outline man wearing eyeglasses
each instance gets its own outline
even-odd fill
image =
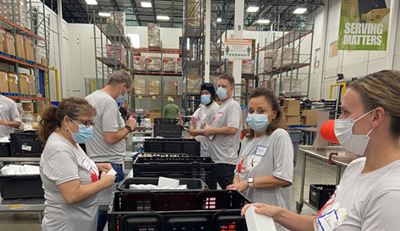
[[[123,166],[123,160],[126,154],[126,146],[125,137],[136,128],[136,120],[132,117],[126,120],[126,124],[120,113],[118,104],[123,105],[126,95],[131,91],[132,85],[132,80],[129,72],[123,71],[117,71],[109,75],[107,85],[102,89],[96,91],[85,98],[96,110],[96,117],[94,122],[92,139],[85,143],[87,154],[94,162],[106,162],[111,163],[112,167],[117,173],[116,178],[116,182],[122,181],[124,177]],[[111,202],[112,188],[109,190],[105,190],[99,193],[99,201],[100,205],[107,205]],[[100,210],[97,230],[103,230],[107,221],[107,211]]]

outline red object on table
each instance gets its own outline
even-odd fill
[[[334,128],[335,120],[329,120],[325,122],[321,125],[320,132],[321,136],[326,140],[331,143],[338,144],[339,144],[339,142],[336,137],[334,130]]]

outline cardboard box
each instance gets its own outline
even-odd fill
[[[149,115],[150,120],[151,118],[151,123],[155,124],[154,123],[154,119],[157,118],[162,118],[162,116],[161,112],[150,112]]]
[[[32,40],[27,38],[24,38],[24,44],[25,54],[25,58],[30,61],[34,61],[35,59],[33,44]]]
[[[0,29],[0,51],[5,52],[6,52],[5,49],[5,39],[6,33],[5,31]]]
[[[29,93],[29,78],[27,74],[20,74],[19,79],[19,85],[20,93],[24,95],[28,95]]]
[[[315,126],[317,126],[318,122],[318,117],[319,111],[317,110],[303,110],[302,114],[304,118],[304,125]]]
[[[178,73],[182,73],[182,58],[176,58],[175,60],[176,64],[175,67],[175,72]]]
[[[242,73],[245,74],[254,74],[254,60],[242,60]]]
[[[175,63],[174,58],[166,57],[164,57],[163,60],[163,71],[166,72],[175,72]]]
[[[146,81],[143,79],[134,79],[133,84],[134,90],[134,94],[139,95],[144,95],[146,94],[145,90],[146,90],[145,84],[146,86]]]
[[[164,80],[164,95],[169,96],[175,96],[177,95],[178,83],[176,80]]]
[[[23,59],[27,58],[25,56],[24,37],[23,36],[17,34],[16,37],[16,56],[20,57],[21,58],[25,58]]]
[[[28,81],[29,93],[27,94],[32,95],[36,95],[36,77],[33,75],[28,75],[28,79],[29,79]]]
[[[7,73],[3,72],[0,72],[0,92],[3,93],[9,93],[8,78],[8,77]]]
[[[150,80],[148,83],[148,89],[149,95],[153,95],[157,96],[160,95],[160,81],[158,80]]]
[[[134,70],[137,71],[146,71],[146,61],[145,57],[141,56],[134,56],[133,58],[133,62]]]
[[[18,88],[18,77],[17,75],[12,73],[8,73],[8,81],[9,93],[19,93]]]
[[[5,35],[5,52],[11,55],[16,55],[15,47],[15,43],[14,36],[10,33],[7,32]]]
[[[301,124],[300,120],[300,116],[298,115],[287,115],[285,116],[286,120],[286,125],[299,125]]]
[[[160,72],[161,70],[161,57],[148,57],[146,60],[147,66],[147,70],[149,71]]]
[[[300,113],[300,101],[296,100],[285,100],[284,103],[284,111],[285,115],[299,115]]]

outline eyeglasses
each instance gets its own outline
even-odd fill
[[[72,120],[75,124],[79,126],[79,124],[85,125],[83,126],[87,127],[94,126],[95,124],[94,122],[90,120],[86,120],[85,122],[85,120],[75,119],[76,120]],[[74,121],[78,121],[80,123],[78,124],[77,122]]]

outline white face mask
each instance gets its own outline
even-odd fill
[[[369,136],[373,129],[373,127],[366,135],[357,135],[353,134],[353,130],[354,124],[363,118],[367,115],[373,111],[369,111],[357,119],[356,120],[352,119],[336,119],[335,121],[334,128],[335,134],[340,144],[348,151],[352,153],[356,154],[360,156],[364,156],[365,151],[369,141]]]

